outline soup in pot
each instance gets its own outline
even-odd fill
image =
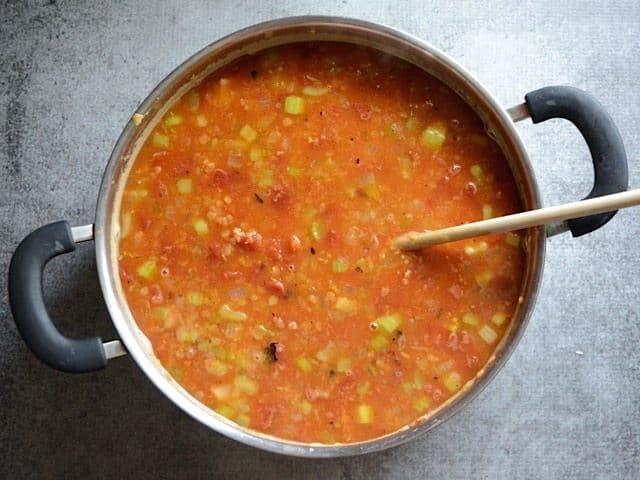
[[[215,72],[177,102],[156,126],[134,161],[122,195],[118,252],[120,281],[132,315],[149,340],[159,361],[188,392],[213,410],[244,427],[294,441],[330,443],[358,442],[385,435],[418,421],[455,394],[483,368],[507,328],[517,304],[523,277],[525,256],[518,233],[499,234],[433,247],[418,253],[402,253],[391,246],[392,239],[409,230],[434,229],[516,212],[522,209],[514,179],[501,150],[486,134],[482,122],[465,102],[444,84],[413,65],[372,49],[347,44],[319,42],[284,46],[242,58]]]

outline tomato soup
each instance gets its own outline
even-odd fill
[[[346,44],[320,42],[280,47],[242,58],[216,72],[182,97],[160,121],[134,160],[123,194],[120,213],[119,275],[129,308],[165,368],[195,398],[239,425],[285,439],[304,442],[345,443],[376,438],[416,422],[458,392],[485,365],[508,326],[516,306],[522,281],[525,256],[518,233],[502,234],[433,247],[418,253],[402,253],[391,246],[393,238],[409,230],[434,229],[520,211],[517,188],[501,149],[486,135],[482,122],[454,91],[414,66],[374,50]]]

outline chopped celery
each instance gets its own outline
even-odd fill
[[[453,393],[459,390],[462,386],[462,379],[459,373],[455,372],[456,371],[452,371],[445,374],[443,380],[444,385],[449,392]]]
[[[238,424],[243,427],[249,427],[250,423],[250,418],[248,415],[240,413],[241,414],[238,414],[235,420],[237,424]]]
[[[179,193],[184,194],[188,194],[192,192],[192,179],[188,178],[182,178],[176,182],[176,185]]]
[[[375,183],[369,183],[363,187],[364,192],[367,197],[373,200],[379,200],[380,198],[380,191],[378,185]]]
[[[287,166],[286,171],[287,175],[294,177],[299,177],[302,175],[303,171],[300,167]]]
[[[179,326],[176,331],[176,339],[181,343],[192,343],[197,341],[198,337],[198,332],[193,327],[185,326]]]
[[[371,346],[376,352],[380,352],[386,349],[389,343],[389,341],[386,336],[382,334],[378,334],[373,338],[371,342]]]
[[[430,404],[429,400],[425,397],[422,397],[417,399],[414,403],[414,408],[417,412],[421,413],[425,411],[429,408]]]
[[[312,404],[308,401],[307,400],[303,400],[300,404],[300,408],[303,414],[307,415],[311,412],[313,408]]]
[[[298,96],[288,96],[285,98],[284,111],[289,114],[296,115],[304,113],[304,99]]]
[[[240,136],[245,140],[250,143],[256,139],[257,137],[257,133],[250,125],[246,124],[241,128],[240,132]]]
[[[153,277],[156,271],[156,262],[153,260],[147,260],[138,267],[137,271],[138,275],[148,280]]]
[[[157,133],[153,135],[152,141],[153,145],[157,147],[164,148],[168,148],[170,143],[170,141],[169,136]]]
[[[152,310],[152,317],[163,322],[169,317],[169,311],[167,308],[161,307],[154,307]]]
[[[187,103],[192,111],[196,111],[199,107],[200,103],[200,99],[199,95],[196,91],[192,90],[186,94]]]
[[[344,373],[350,370],[351,370],[351,359],[347,358],[340,358],[337,363],[336,370],[336,371],[340,373]]]
[[[324,236],[322,228],[319,222],[317,221],[313,221],[310,226],[310,234],[313,240],[318,241],[320,241],[323,237]]]
[[[478,181],[482,181],[484,178],[484,173],[482,169],[479,165],[475,164],[470,167],[470,172],[474,178]]]
[[[264,325],[262,324],[257,325],[254,330],[257,335],[261,337],[268,336],[273,336],[276,334],[275,333]]]
[[[208,373],[217,377],[221,377],[225,375],[229,370],[229,366],[225,363],[218,360],[214,359],[205,362],[205,368]]]
[[[154,318],[161,322],[164,329],[168,329],[173,328],[176,322],[176,319],[169,309],[160,307],[156,307],[152,310],[152,314]]]
[[[216,412],[225,417],[229,419],[230,419],[234,416],[235,412],[235,410],[231,407],[227,405],[223,405],[216,408]]]
[[[483,217],[484,221],[485,220],[492,218],[493,214],[493,211],[491,206],[489,205],[484,205],[482,209]]]
[[[309,359],[305,357],[301,357],[297,360],[297,364],[298,368],[305,373],[310,373],[312,369],[312,365]]]
[[[186,297],[187,303],[188,303],[195,306],[199,306],[203,304],[204,302],[204,296],[201,292],[193,291],[192,291],[187,293]]]
[[[211,387],[211,391],[215,397],[219,400],[224,400],[228,399],[231,393],[231,386],[229,385],[218,385],[220,386]]]
[[[412,116],[407,120],[406,124],[406,128],[411,131],[415,131],[416,130],[418,126],[418,122],[416,118]]]
[[[269,187],[273,185],[273,171],[271,170],[261,170],[258,174],[258,180],[257,182],[259,187],[264,188],[265,188]]]
[[[376,322],[382,329],[388,333],[394,332],[399,326],[401,322],[401,315],[397,314],[390,314],[379,317]]]
[[[459,321],[457,317],[452,317],[454,318],[449,319],[445,325],[445,328],[451,332],[456,332],[459,328]]]
[[[131,212],[125,212],[122,216],[120,234],[121,238],[122,238],[126,237],[130,230],[133,222],[133,217]]]
[[[208,125],[208,121],[205,115],[201,114],[200,114],[196,116],[196,118],[195,122],[197,127],[202,128],[206,127]]]
[[[488,344],[491,344],[495,342],[497,338],[497,334],[496,333],[491,327],[487,325],[483,325],[478,331],[479,336]]]
[[[338,258],[332,262],[332,271],[335,273],[343,273],[347,271],[347,264],[345,259],[343,258]]]
[[[252,162],[257,162],[263,159],[263,150],[258,147],[252,147],[250,150],[249,157]]]
[[[166,117],[164,121],[164,124],[168,127],[172,127],[177,126],[183,123],[183,119],[181,115],[172,113],[169,113]]]
[[[245,321],[248,317],[246,313],[232,310],[227,304],[223,304],[218,310],[217,314],[220,319],[228,321],[237,322]]]
[[[478,316],[471,312],[466,312],[462,317],[462,322],[467,325],[473,326],[477,326],[478,324]]]
[[[354,312],[357,308],[357,303],[353,300],[351,300],[345,297],[339,297],[336,299],[335,306],[336,310],[345,313],[350,313]]]
[[[234,380],[234,385],[237,390],[243,393],[246,393],[250,395],[255,394],[257,390],[257,384],[250,378],[246,375],[242,374],[238,374]]]
[[[305,86],[302,91],[304,95],[317,97],[318,96],[322,96],[328,93],[330,89],[327,87],[321,87]]]
[[[421,145],[431,150],[436,150],[440,148],[444,142],[446,138],[446,128],[443,124],[439,123],[434,123],[426,128],[422,133],[420,140]]]
[[[505,239],[506,243],[511,246],[516,248],[519,247],[520,243],[520,237],[519,235],[515,233],[510,232],[506,234]]]
[[[193,222],[193,226],[197,234],[202,235],[206,235],[208,232],[208,226],[205,220],[200,218],[201,219],[198,219]]]
[[[497,326],[502,326],[507,318],[506,314],[505,314],[501,312],[495,314],[494,314],[491,319],[492,323],[493,323]]]
[[[358,423],[363,424],[368,424],[372,423],[374,414],[373,409],[370,405],[366,404],[360,404],[357,408],[357,419]]]

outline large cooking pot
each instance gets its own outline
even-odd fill
[[[568,119],[580,130],[591,152],[595,174],[595,184],[588,198],[626,190],[628,181],[626,157],[621,137],[609,116],[590,95],[571,87],[546,87],[525,95],[525,102],[510,109],[503,108],[476,79],[446,55],[418,38],[388,27],[356,20],[330,17],[297,17],[266,22],[234,33],[208,46],[183,63],[162,81],[139,107],[119,138],[107,165],[99,192],[95,225],[70,227],[67,222],[58,222],[39,228],[25,238],[13,254],[9,274],[10,305],[18,328],[26,343],[39,359],[56,369],[71,372],[86,372],[104,368],[108,359],[129,353],[153,383],[170,399],[191,416],[216,431],[249,445],[279,453],[309,457],[334,457],[368,453],[398,445],[426,432],[456,413],[487,385],[504,364],[521,337],[533,308],[542,273],[546,236],[569,230],[575,236],[586,234],[605,224],[615,212],[581,218],[543,228],[529,229],[525,236],[526,268],[518,306],[508,329],[485,366],[455,396],[414,424],[382,437],[358,443],[330,445],[300,443],[281,439],[246,429],[228,420],[201,403],[174,381],[154,355],[151,345],[135,322],[125,300],[118,275],[117,254],[119,234],[119,212],[122,190],[133,160],[150,131],[177,99],[212,72],[244,55],[250,55],[269,47],[309,40],[346,42],[372,47],[410,62],[438,78],[461,96],[485,123],[487,131],[501,147],[510,165],[525,209],[541,207],[539,191],[526,150],[514,123],[530,117],[534,123],[557,117]],[[121,339],[103,343],[100,338],[70,339],[58,332],[47,312],[43,299],[42,274],[45,264],[54,256],[73,251],[77,242],[95,240],[98,275],[106,304]]]

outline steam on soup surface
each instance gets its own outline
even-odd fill
[[[521,209],[514,180],[499,147],[485,134],[481,121],[455,93],[420,69],[374,50],[338,43],[307,43],[281,47],[243,58],[209,76],[200,86],[187,93],[159,123],[134,161],[124,192],[120,214],[119,266],[121,283],[133,316],[151,342],[158,358],[175,379],[196,398],[239,425],[287,439],[308,442],[357,442],[390,433],[429,413],[462,388],[486,362],[506,329],[517,304],[525,258],[518,234],[495,235],[431,248],[419,253],[401,253],[391,247],[391,239],[408,230],[433,229],[515,212]]]

